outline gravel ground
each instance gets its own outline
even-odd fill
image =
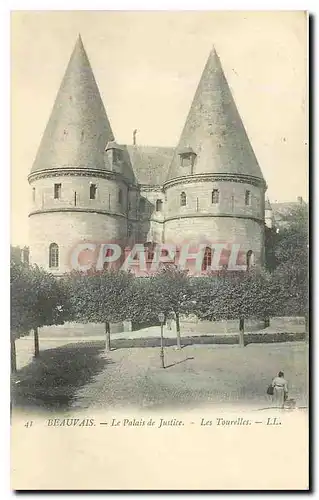
[[[266,391],[268,385],[272,378],[282,368],[289,383],[291,397],[296,399],[298,406],[307,406],[307,347],[305,343],[249,345],[245,348],[234,346],[188,346],[180,351],[170,348],[165,349],[165,369],[161,368],[158,348],[137,348],[118,350],[102,356],[113,363],[95,377],[93,381],[78,391],[71,406],[79,408],[97,408],[134,406],[135,407],[171,407],[184,406],[195,408],[208,402],[222,406],[235,403],[259,406],[269,406]]]
[[[27,339],[21,339],[17,342],[18,364],[18,372],[13,384],[13,402],[15,406],[51,409],[52,411],[72,409],[127,407],[146,408],[182,407],[195,408],[208,403],[221,406],[232,404],[267,407],[270,403],[266,395],[266,389],[273,376],[280,370],[284,370],[290,389],[290,396],[296,400],[298,406],[307,406],[308,352],[308,345],[303,342],[268,344],[251,344],[243,348],[236,345],[193,345],[185,347],[179,351],[172,347],[165,348],[165,369],[161,368],[159,348],[128,348],[114,350],[105,354],[103,341],[79,342],[67,343],[61,339],[54,341],[45,340],[40,343],[42,349],[40,358],[32,362],[32,342]]]

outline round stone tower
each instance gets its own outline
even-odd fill
[[[237,109],[217,54],[214,49],[209,57],[200,81],[168,173],[164,188],[166,199],[165,222],[164,228],[165,240],[180,244],[184,242],[197,243],[203,241],[226,244],[230,249],[234,244],[239,245],[241,253],[245,256],[247,265],[253,262],[257,265],[262,265],[264,260],[264,220],[266,184]]]
[[[32,210],[29,215],[30,225],[30,261],[58,275],[70,271],[72,267],[71,261],[73,249],[81,242],[96,244],[103,241],[123,241],[127,234],[127,223],[128,209],[127,205],[130,174],[122,169],[124,152],[114,141],[114,136],[87,56],[80,37],[76,44],[61,85],[34,163],[28,179],[32,190]]]

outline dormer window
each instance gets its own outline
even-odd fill
[[[109,160],[110,164],[118,164],[122,162],[122,146],[118,145],[115,141],[110,141],[107,145],[105,149],[106,152]]]
[[[117,163],[121,161],[121,154],[120,150],[116,149],[113,149],[113,159],[114,163]]]
[[[180,161],[180,165],[183,167],[189,167],[193,168],[195,162],[196,154],[191,147],[187,147],[185,148],[184,148],[179,151]]]

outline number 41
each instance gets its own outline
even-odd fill
[[[25,427],[27,427],[27,428],[32,426],[33,422],[34,421],[28,421],[25,423]]]

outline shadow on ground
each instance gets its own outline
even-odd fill
[[[72,402],[76,391],[89,382],[93,380],[94,376],[104,370],[106,365],[113,362],[99,355],[104,351],[104,342],[93,342],[69,344],[56,348],[42,351],[40,357],[18,371],[16,377],[12,381],[11,398],[13,407],[20,408],[41,408],[48,409],[53,411],[64,410],[68,408]]]

